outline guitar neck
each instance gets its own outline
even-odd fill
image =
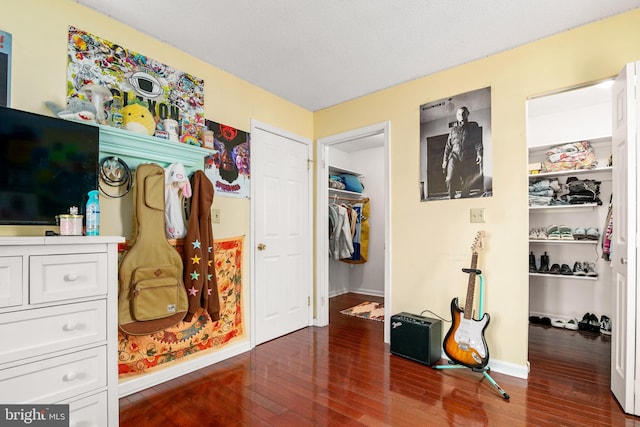
[[[467,291],[466,300],[464,308],[464,319],[472,319],[473,309],[473,304],[475,292],[476,273],[472,272],[473,273],[469,273],[469,279]],[[472,254],[471,265],[470,270],[476,270],[477,268],[478,252],[473,252]]]

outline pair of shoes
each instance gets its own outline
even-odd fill
[[[597,316],[591,313],[585,313],[582,320],[578,324],[578,329],[582,331],[592,332],[596,333],[600,333],[600,323]]]
[[[560,264],[554,263],[550,268],[548,272],[550,274],[561,274],[561,268]]]
[[[546,228],[546,233],[548,237],[549,240],[557,240],[561,239],[560,228],[556,225],[551,225]]]
[[[561,319],[553,319],[551,323],[553,327],[560,328],[565,328],[566,326],[566,322]]]
[[[530,323],[535,324],[537,324],[547,326],[551,326],[552,324],[551,319],[547,317],[531,316],[529,318]]]
[[[600,318],[600,332],[605,335],[611,335],[612,328],[610,319],[607,315],[602,315]]]
[[[572,231],[571,227],[565,225],[561,225],[558,231],[560,235],[560,239],[565,240],[574,240],[573,232]]]
[[[583,276],[596,277],[599,275],[595,270],[595,263],[583,262],[575,261],[572,272],[576,276]]]
[[[600,236],[600,234],[597,228],[596,228],[591,227],[586,229],[585,234],[586,239],[591,240],[599,240]]]
[[[548,237],[544,228],[535,228],[530,231],[529,238],[531,240],[547,240]]]

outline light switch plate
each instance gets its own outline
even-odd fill
[[[485,223],[484,208],[474,208],[470,209],[470,222],[473,223]]]
[[[218,224],[220,223],[220,218],[221,216],[220,209],[212,209],[212,222]]]

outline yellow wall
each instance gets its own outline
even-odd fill
[[[487,231],[486,246],[480,255],[479,264],[486,281],[485,310],[493,316],[485,334],[492,358],[524,367],[527,358],[528,292],[528,234],[526,122],[525,103],[528,97],[599,80],[617,74],[624,64],[640,58],[640,9],[583,27],[509,51],[419,79],[317,112],[314,116],[316,139],[387,120],[391,123],[390,179],[391,183],[391,277],[392,287],[391,312],[420,312],[427,308],[448,318],[451,298],[459,296],[463,306],[468,278],[459,270],[470,263],[470,247],[477,231],[483,229]],[[488,86],[492,89],[493,198],[420,202],[419,185],[419,106],[424,103]],[[485,208],[486,223],[481,226],[469,223],[469,208]]]
[[[205,83],[205,117],[249,131],[251,117],[306,138],[318,138],[388,120],[391,124],[391,196],[392,312],[431,310],[448,317],[450,300],[456,296],[464,298],[468,278],[459,269],[470,264],[470,244],[479,228],[487,231],[486,247],[480,256],[479,265],[487,279],[485,309],[493,316],[486,335],[492,358],[523,366],[527,358],[528,279],[528,227],[525,124],[525,102],[528,97],[602,79],[616,74],[624,64],[640,58],[640,9],[395,87],[315,113],[307,111],[173,48],[69,0],[0,0],[3,16],[0,20],[0,29],[13,34],[12,107],[47,114],[44,101],[65,102],[67,25],[72,25],[204,79]],[[487,86],[492,87],[493,198],[419,202],[419,106],[424,103]],[[249,200],[216,197],[214,204],[222,212],[222,223],[213,227],[218,238],[249,233]],[[487,221],[482,228],[469,223],[469,209],[473,207],[485,208]],[[245,263],[245,282],[248,286],[249,259]]]

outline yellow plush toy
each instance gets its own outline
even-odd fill
[[[122,109],[123,121],[123,127],[134,132],[146,134],[150,135],[154,135],[156,127],[156,123],[151,113],[145,103],[144,103],[134,101]]]

